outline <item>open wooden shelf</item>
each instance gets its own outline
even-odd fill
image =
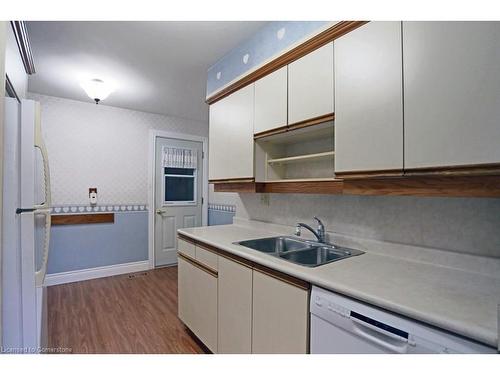
[[[320,159],[333,158],[335,153],[334,151],[329,151],[327,152],[323,152],[319,153],[309,154],[295,156],[279,158],[272,159],[268,159],[267,162],[269,164],[282,164],[298,162],[316,159]]]

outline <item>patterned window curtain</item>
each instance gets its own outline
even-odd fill
[[[174,168],[191,168],[196,169],[197,165],[198,155],[197,150],[193,149],[180,148],[168,147],[163,147],[162,151],[163,153],[163,167]]]

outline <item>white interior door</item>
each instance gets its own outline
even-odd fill
[[[157,137],[156,141],[155,170],[155,260],[155,267],[173,264],[177,263],[177,229],[191,227],[202,226],[203,165],[202,160],[203,142]],[[192,162],[186,162],[186,157],[182,155],[186,149],[192,159]],[[166,158],[164,153],[172,153],[173,157]]]

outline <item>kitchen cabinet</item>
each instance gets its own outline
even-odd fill
[[[180,238],[178,238],[177,241],[177,251],[192,258],[196,258],[196,255],[195,244],[192,243],[187,241]]]
[[[253,131],[254,124],[253,120],[254,112],[254,85],[253,83],[211,105],[209,112],[209,180],[250,179],[254,177],[254,169],[253,160],[254,156]]]
[[[499,124],[500,112],[500,22],[403,22],[404,108],[405,136],[404,146],[405,154],[405,169],[422,168],[469,166],[500,162],[500,128]]]
[[[218,352],[227,354],[232,353],[246,354],[251,353],[252,327],[252,268],[246,266],[232,260],[219,256],[218,293]]]
[[[335,40],[335,173],[350,172],[383,171],[395,171],[402,175],[403,165],[403,98],[402,65],[401,22],[371,22]]]
[[[194,334],[213,352],[217,352],[217,275],[208,271],[188,258],[181,256],[178,259],[178,313],[179,317]]]
[[[296,286],[292,284],[256,270],[253,271],[253,315],[252,338],[252,353],[308,353],[309,336],[308,307],[309,293],[307,289]]]
[[[259,133],[279,127],[287,126],[287,65],[255,82],[255,114],[254,133]]]
[[[295,61],[288,65],[288,123],[291,124],[332,113],[334,112],[334,66],[333,62],[334,52],[334,44],[331,42]]]

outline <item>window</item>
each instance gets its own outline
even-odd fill
[[[196,169],[192,168],[174,168],[164,167],[164,203],[168,205],[179,205],[196,204],[196,194],[197,196],[196,188],[197,180]]]

